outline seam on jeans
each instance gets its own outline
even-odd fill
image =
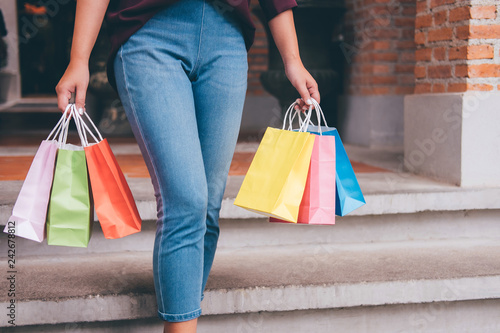
[[[202,313],[202,309],[198,307],[198,309],[187,313],[179,314],[168,314],[158,311],[158,315],[162,320],[170,322],[182,322],[191,320],[200,317]]]
[[[139,118],[135,109],[134,103],[132,99],[132,96],[129,91],[126,73],[125,67],[125,63],[123,59],[123,49],[125,45],[123,45],[120,49],[119,55],[122,63],[122,71],[123,69],[125,87],[132,111],[134,115],[138,130],[139,131],[145,147],[148,154],[148,158],[150,159],[153,170],[154,170],[160,193],[160,197],[162,204],[162,219],[164,218],[165,214],[164,210],[165,208],[163,193],[159,180],[160,179],[153,159],[148,146],[147,142],[144,138],[144,135],[140,123]],[[163,219],[160,224],[162,224],[160,230],[161,234],[159,248],[158,250],[159,254],[163,241]],[[164,305],[161,284],[161,280],[158,276],[158,283],[160,286],[159,290],[160,298],[162,306]],[[157,274],[160,275],[160,269]]]
[[[201,50],[202,39],[204,22],[205,11],[205,7],[206,3],[204,0],[203,3],[202,14],[200,26],[199,40],[197,54],[195,63],[191,72],[192,75],[193,73],[196,77],[198,76],[196,72],[197,72],[199,65]]]
[[[202,309],[200,308],[197,309],[193,311],[188,312],[180,314],[174,314],[166,313],[159,311],[162,315],[169,316],[176,316],[180,317],[183,316],[187,316],[198,312]]]

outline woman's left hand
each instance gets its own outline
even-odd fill
[[[288,78],[291,83],[296,89],[300,95],[302,99],[297,99],[297,105],[295,107],[296,110],[303,109],[301,110],[306,111],[312,103],[310,99],[311,97],[315,99],[319,104],[320,100],[320,96],[317,84],[315,80],[303,65],[301,61],[297,60],[296,62],[290,63],[285,64],[285,72]]]

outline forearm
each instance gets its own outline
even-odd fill
[[[301,61],[294,22],[293,13],[290,9],[279,14],[269,21],[269,26],[275,43],[282,57],[285,68],[285,73],[292,84],[297,90],[302,98],[297,100],[296,110],[300,107],[306,111],[307,107],[305,104],[312,105],[311,97],[315,99],[319,102],[320,98],[317,83],[311,75],[305,68]]]
[[[301,62],[300,57],[293,16],[293,11],[290,9],[283,12],[271,19],[268,24],[275,43],[279,51],[285,65],[294,62]]]
[[[75,23],[71,53],[71,63],[79,63],[88,65],[89,58],[100,30],[104,17],[107,8],[110,0],[77,0],[75,19]]]

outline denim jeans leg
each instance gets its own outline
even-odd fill
[[[198,75],[193,84],[193,92],[196,108],[198,128],[208,188],[208,208],[206,220],[207,229],[204,242],[204,254],[203,291],[214,259],[219,233],[219,214],[224,193],[228,174],[239,132],[243,107],[247,88],[247,53],[242,35],[235,22],[229,17],[219,14],[214,7],[208,5],[205,9],[205,17],[212,18],[204,20],[204,39],[200,49],[200,63]],[[225,35],[221,37],[221,26]]]
[[[153,268],[159,318],[170,322],[186,321],[201,315],[200,298],[213,262],[219,232],[218,221],[220,206],[239,128],[246,87],[246,50],[241,32],[234,20],[220,15],[206,0],[185,0],[168,7],[151,19],[120,48],[114,64],[118,91],[151,176],[157,199],[158,220],[153,257]]]
[[[115,61],[115,68],[120,96],[136,134],[138,141],[143,141],[158,183],[162,204],[162,210],[158,212],[158,224],[155,243],[153,265],[159,313],[164,320],[175,321],[182,321],[196,318],[200,313],[200,297],[202,281],[203,251],[203,239],[206,228],[205,224],[207,201],[207,188],[202,156],[198,135],[191,85],[182,68],[168,68],[167,75],[145,68],[145,64],[135,57],[132,51],[126,52],[131,44],[126,44],[121,49]],[[168,93],[159,94],[158,87],[163,87]]]

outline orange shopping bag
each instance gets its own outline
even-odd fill
[[[94,136],[80,115],[76,112],[75,118],[84,147],[96,213],[105,237],[109,239],[114,239],[123,237],[140,231],[142,221],[139,214],[132,194],[125,178],[109,145],[106,139],[103,139],[97,128],[86,112],[85,114],[88,120],[98,134],[99,140]],[[87,138],[88,131],[97,143],[93,144],[89,144]]]

